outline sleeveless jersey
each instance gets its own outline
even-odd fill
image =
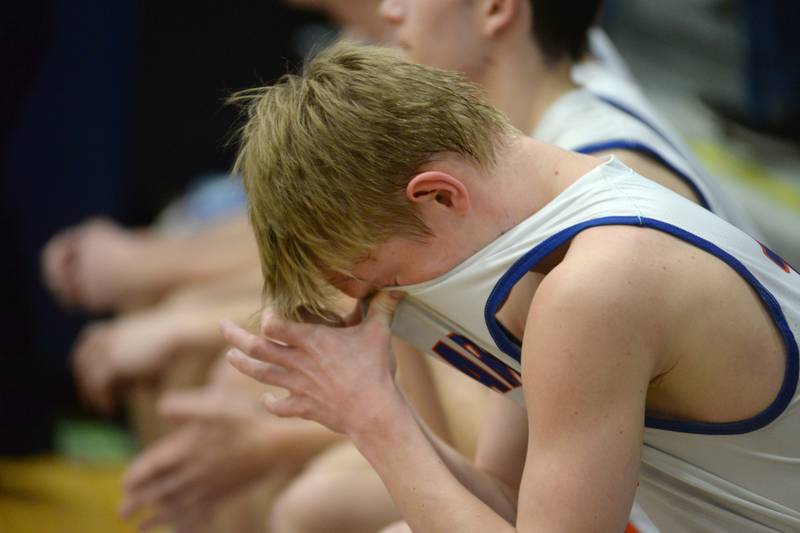
[[[573,75],[582,87],[567,93],[554,102],[544,114],[531,136],[544,142],[581,153],[592,154],[603,151],[621,149],[632,151],[651,158],[680,178],[695,194],[703,206],[750,234],[760,238],[759,233],[744,210],[719,181],[705,170],[682,140],[661,119],[635,84],[613,73],[605,66],[596,62],[587,62],[575,67]]]
[[[523,403],[520,371],[521,345],[494,317],[513,286],[543,258],[586,228],[607,225],[632,225],[665,232],[723,260],[754,288],[784,339],[787,361],[783,384],[775,401],[759,415],[737,423],[711,424],[647,419],[637,500],[661,531],[678,532],[725,532],[800,531],[800,409],[797,391],[798,351],[796,336],[800,328],[800,276],[791,266],[750,236],[697,205],[640,176],[613,157],[569,186],[551,202],[447,273],[424,283],[394,288],[407,294],[394,315],[392,331],[418,348],[439,357],[490,388]]]

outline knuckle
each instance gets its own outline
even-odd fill
[[[257,337],[253,336],[253,337],[248,338],[245,348],[247,354],[253,356],[257,358],[262,358],[264,354],[264,350],[263,343]]]

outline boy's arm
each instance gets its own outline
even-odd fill
[[[647,285],[645,277],[611,264],[603,269],[602,260],[584,263],[580,269],[571,265],[555,269],[539,287],[527,321],[523,351],[523,381],[530,428],[528,450],[520,491],[517,525],[519,531],[624,531],[637,485],[648,385],[656,366],[655,339],[658,334],[658,308],[652,304],[658,293]]]
[[[490,470],[485,470],[474,464],[455,449],[435,435],[427,425],[415,416],[418,425],[437,455],[439,459],[462,486],[488,506],[496,513],[512,523],[516,515],[517,493],[518,485],[510,484]],[[506,442],[520,438],[524,443],[518,443],[517,448],[524,445],[525,433],[520,434],[516,428],[502,428],[493,437]],[[515,457],[506,456],[497,458],[495,464],[507,462],[513,464],[517,462]],[[519,458],[520,462],[524,460],[524,456]]]
[[[503,484],[514,497],[513,501],[515,510],[517,505],[517,497],[524,468],[528,442],[528,422],[526,410],[513,400],[499,393],[492,392],[483,418],[475,456],[475,467],[489,474]]]
[[[227,325],[225,329],[228,340],[252,357],[234,352],[230,361],[244,373],[293,391],[288,399],[267,402],[268,408],[278,416],[306,416],[348,434],[379,474],[414,532],[593,531],[623,531],[636,484],[647,385],[653,362],[642,340],[642,317],[652,316],[639,307],[626,278],[613,283],[614,270],[605,275],[602,288],[570,278],[568,271],[565,280],[551,274],[555,281],[542,284],[531,309],[523,352],[525,388],[531,431],[516,524],[476,496],[455,476],[425,434],[391,380],[391,356],[388,346],[389,313],[381,310],[387,298],[376,298],[366,321],[356,328],[333,330],[275,321],[269,336],[289,345],[262,344]]]
[[[636,488],[647,385],[655,359],[648,353],[646,333],[636,316],[646,316],[638,306],[639,296],[630,297],[626,290],[604,277],[604,287],[569,280],[570,272],[560,278],[556,276],[540,287],[527,324],[523,354],[523,379],[530,427],[528,449],[519,496],[517,519],[507,521],[448,475],[435,455],[425,453],[425,445],[400,409],[394,408],[394,417],[387,414],[384,423],[355,438],[357,445],[381,475],[413,531],[510,531],[535,532],[582,531],[615,532],[624,530]]]
[[[425,359],[427,356],[398,337],[392,337],[392,349],[397,361],[397,368],[396,381],[426,427],[445,442],[452,442],[447,423],[441,399],[428,363]]]

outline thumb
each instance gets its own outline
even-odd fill
[[[365,323],[378,323],[388,328],[390,326],[393,314],[400,300],[403,298],[404,294],[398,291],[380,291],[374,296],[370,302],[365,321]]]
[[[158,411],[160,416],[169,421],[174,422],[203,421],[215,421],[224,422],[230,418],[230,413],[225,401],[220,395],[210,393],[204,389],[199,390],[166,393],[158,402]]]

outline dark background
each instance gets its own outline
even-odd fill
[[[38,452],[50,448],[52,421],[60,414],[75,408],[76,400],[68,369],[68,352],[85,317],[64,314],[44,291],[39,275],[39,254],[46,241],[59,230],[94,215],[105,215],[129,225],[146,224],[197,175],[212,171],[226,171],[231,165],[233,147],[224,146],[235,121],[235,110],[223,107],[223,99],[234,90],[272,81],[301,59],[291,43],[298,29],[319,21],[308,14],[292,11],[273,0],[182,1],[120,0],[93,3],[87,0],[5,0],[0,18],[0,253],[1,348],[0,401],[0,455]]]

